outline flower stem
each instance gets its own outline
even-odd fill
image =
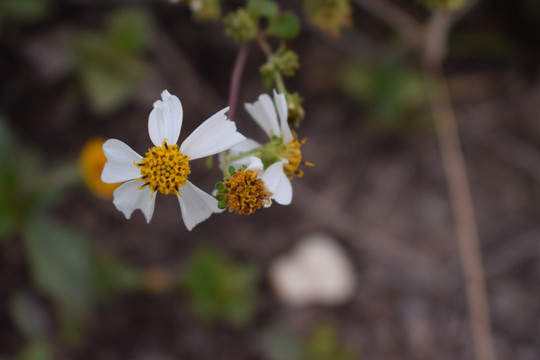
[[[264,32],[260,31],[259,32],[256,39],[258,44],[261,49],[269,59],[274,56],[274,54],[269,43],[267,41],[265,37]],[[282,93],[287,93],[287,92],[281,72],[276,70],[274,73],[274,80],[278,91]]]
[[[236,107],[238,100],[238,93],[243,70],[246,61],[248,49],[248,43],[243,43],[238,52],[237,56],[233,70],[231,81],[229,96],[229,102],[228,100],[229,108],[228,116],[231,120],[234,118]]]
[[[230,163],[231,161],[235,161],[243,158],[247,156],[261,151],[264,147],[265,146],[261,146],[235,156],[228,157],[227,159],[227,163]]]

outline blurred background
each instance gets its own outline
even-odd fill
[[[146,123],[153,104],[165,88],[180,98],[185,112],[181,140],[209,116],[227,106],[230,80],[238,45],[225,35],[221,21],[208,21],[216,1],[203,1],[202,8],[160,0],[0,0],[0,359],[32,360],[51,359],[111,360],[224,359],[314,360],[335,359],[472,359],[474,354],[464,285],[446,180],[427,97],[431,80],[422,71],[419,57],[400,33],[362,6],[365,0],[351,1],[346,23],[339,36],[305,14],[301,1],[278,3],[298,14],[302,31],[287,45],[298,53],[301,66],[295,77],[286,80],[288,88],[302,94],[305,117],[296,131],[306,141],[302,157],[316,165],[294,182],[293,204],[286,207],[275,204],[248,217],[229,214],[215,215],[189,233],[183,225],[176,198],[160,196],[150,225],[138,211],[127,221],[111,202],[111,189],[98,181],[104,158],[99,148],[106,137],[122,140],[142,155],[150,145]],[[452,27],[444,65],[458,122],[479,228],[497,359],[529,360],[540,358],[540,83],[540,4],[539,0],[481,1]],[[254,43],[249,49],[239,94],[240,104],[255,101],[266,89],[258,71],[266,56]],[[220,173],[201,162],[193,162],[192,181],[210,192]],[[263,142],[265,136],[240,105],[234,119],[240,132]],[[418,2],[397,0],[391,2],[422,25],[430,12]],[[222,13],[242,5],[243,1],[223,2]]]

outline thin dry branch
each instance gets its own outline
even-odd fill
[[[445,56],[448,31],[455,20],[451,15],[435,11],[429,21],[426,30],[426,44],[423,56],[424,68],[429,77],[435,80],[435,91],[430,93],[429,100],[437,131],[438,139],[452,202],[456,232],[465,280],[468,303],[475,346],[476,358],[480,360],[495,360],[488,303],[486,293],[485,275],[483,267],[477,226],[465,162],[461,147],[457,125],[448,88],[447,80],[444,74],[442,63]]]
[[[388,0],[355,0],[355,2],[401,34],[406,41],[417,48],[419,38],[424,41],[422,56],[424,69],[430,78],[435,80],[436,88],[428,97],[437,128],[437,134],[453,207],[457,237],[467,291],[467,296],[475,345],[476,356],[477,360],[491,360],[495,359],[486,291],[485,278],[480,249],[480,245],[468,177],[447,82],[442,64],[446,54],[446,44],[448,33],[454,23],[460,19],[477,4],[478,0],[468,0],[460,11],[453,14],[434,11],[427,24],[424,34],[419,36],[418,32],[422,27],[417,24],[415,20]]]

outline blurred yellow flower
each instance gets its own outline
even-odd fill
[[[106,139],[97,137],[95,138],[90,138],[83,146],[79,159],[79,165],[81,173],[89,189],[94,195],[107,200],[112,198],[113,192],[120,184],[112,184],[104,183],[101,179],[101,174],[107,160],[103,152],[102,147]]]

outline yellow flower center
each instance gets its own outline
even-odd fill
[[[262,207],[266,207],[270,206],[272,193],[268,189],[264,182],[261,179],[257,178],[258,173],[252,169],[244,171],[241,167],[231,178],[223,183],[228,191],[225,196],[225,197],[229,211],[235,211],[239,214],[249,215]]]
[[[186,185],[188,176],[190,172],[189,163],[189,157],[182,154],[176,145],[168,145],[165,139],[162,146],[150,148],[142,160],[140,164],[135,164],[140,170],[142,177],[136,180],[144,180],[144,185],[139,188],[142,189],[147,186],[152,190],[152,196],[157,190],[165,195],[172,194],[180,195],[179,188]]]
[[[284,170],[288,177],[291,181],[294,177],[302,178],[304,171],[298,167],[302,164],[308,166],[313,166],[312,162],[306,162],[302,161],[302,154],[300,149],[303,144],[308,140],[306,138],[299,141],[297,135],[293,130],[294,139],[285,145],[285,150],[279,153],[279,157],[283,158],[288,160],[288,164],[284,164]]]

